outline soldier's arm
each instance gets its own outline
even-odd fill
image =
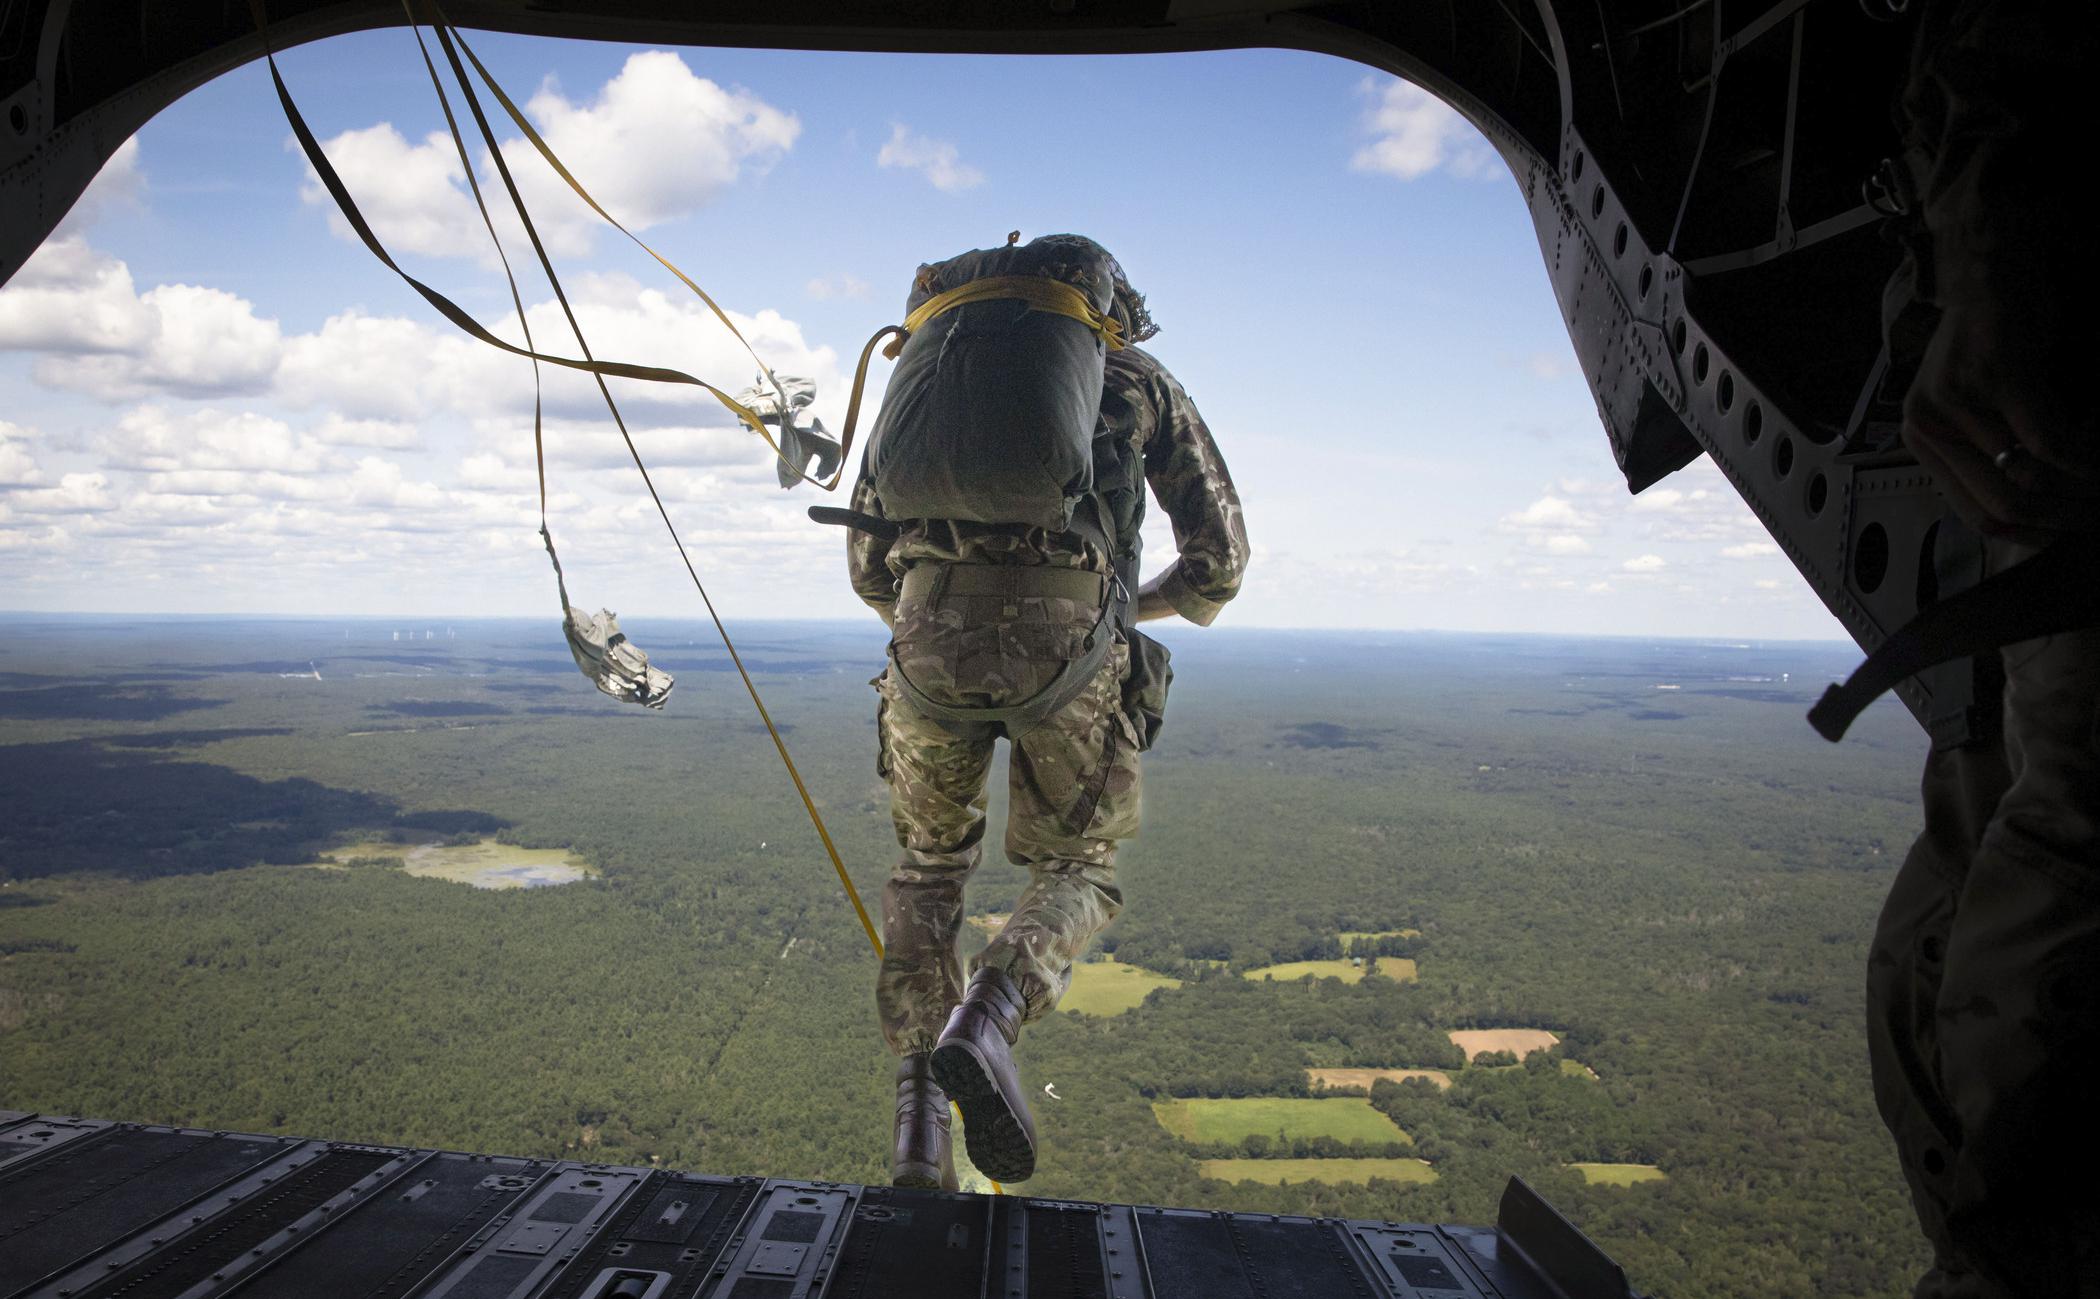
[[[887,559],[891,541],[856,528],[847,528],[847,557],[850,579],[856,595],[882,618],[886,625],[893,624],[896,595],[895,577],[888,568]],[[880,518],[885,517],[871,480],[865,475],[856,481],[850,504],[851,510]]]
[[[1241,505],[1222,456],[1194,403],[1172,376],[1154,362],[1146,379],[1145,405],[1153,415],[1143,445],[1147,483],[1171,522],[1178,556],[1137,593],[1137,616],[1141,621],[1177,614],[1198,625],[1209,625],[1239,590],[1250,553]]]
[[[1917,204],[1932,248],[1931,293],[1943,312],[1906,403],[1905,440],[1961,514],[1987,532],[2033,541],[2092,526],[2100,490],[2100,431],[2075,389],[2089,365],[2090,313],[2100,274],[2089,231],[2065,184],[2090,135],[2089,71],[2100,45],[2100,24],[2091,5],[2024,0],[1943,0],[1927,11],[1902,108],[1907,144],[1920,161]]]

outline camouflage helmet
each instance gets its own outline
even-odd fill
[[[1112,311],[1122,325],[1126,342],[1141,342],[1151,338],[1160,331],[1147,310],[1145,295],[1135,290],[1117,261],[1111,257],[1111,267],[1115,286]]]
[[[1113,282],[1111,312],[1122,326],[1124,339],[1128,342],[1139,342],[1149,339],[1160,331],[1147,310],[1145,296],[1132,286],[1119,262],[1094,240],[1077,234],[1054,234],[1040,237],[1030,242],[1035,246],[1068,244],[1084,251],[1087,255],[1105,257],[1109,261]],[[1008,238],[1009,247],[1018,242],[1020,232],[1014,231]]]

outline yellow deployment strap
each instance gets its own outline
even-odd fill
[[[907,317],[902,330],[907,337],[941,314],[972,303],[994,300],[1020,300],[1032,309],[1070,317],[1089,327],[1111,351],[1126,347],[1120,322],[1096,309],[1087,294],[1072,284],[1044,276],[1001,276],[974,280],[930,298]],[[885,349],[885,355],[894,360],[900,353],[904,339],[898,338]]]
[[[585,355],[581,361],[538,352],[527,327],[527,346],[520,348],[495,337],[456,304],[402,270],[378,241],[294,104],[273,58],[263,0],[249,0],[249,9],[264,40],[265,54],[275,91],[304,153],[350,225],[377,259],[402,278],[449,321],[485,343],[539,363],[543,362],[589,373],[596,379],[615,423],[746,690],[770,736],[851,905],[878,959],[883,955],[883,944],[807,787],[703,584],[603,381],[606,376],[695,385],[706,390],[774,446],[775,453],[785,458],[755,413],[710,384],[677,370],[600,361],[592,357],[535,230],[472,95],[472,90],[455,60],[453,66],[466,97],[520,218]],[[567,173],[471,51],[465,51],[480,75],[545,157],[603,218],[618,226]],[[870,339],[861,357],[841,452],[841,475],[860,403],[860,388],[875,345],[898,327],[888,327]],[[424,57],[456,147],[465,166],[466,149],[426,47]],[[750,346],[711,298],[674,266],[646,246],[642,246],[698,294],[749,351]],[[441,19],[432,25],[449,58],[457,32]],[[501,258],[504,254],[476,183],[473,194]],[[544,463],[536,409],[535,450],[540,469],[544,536]],[[512,293],[522,324],[525,317],[512,280]],[[412,3],[404,0],[412,28],[417,20]],[[759,361],[762,370],[770,381],[773,373]],[[1003,1187],[992,1181],[994,1192],[1003,1194]],[[835,486],[840,476],[836,474],[825,488]],[[620,226],[638,245],[642,242]],[[466,168],[470,182],[474,179],[470,166]],[[1070,315],[1070,309],[1051,307]],[[510,269],[504,256],[507,279]]]
[[[778,379],[720,305],[686,273],[617,220],[580,183],[475,54],[465,39],[433,1],[429,6],[436,19],[432,25],[446,30],[504,111],[549,166],[596,214],[622,233],[693,292],[749,354],[765,378],[780,396],[784,419],[789,406]],[[844,474],[853,440],[858,400],[850,408],[841,438],[839,466],[829,480],[815,479],[793,463],[754,413],[720,390],[709,386],[706,390],[762,438],[778,458],[806,481],[828,491],[836,487]]]

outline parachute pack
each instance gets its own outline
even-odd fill
[[[1106,352],[1124,345],[1112,313],[1114,262],[1103,247],[1078,235],[1050,235],[1019,245],[970,252],[920,267],[907,302],[906,332],[868,448],[869,473],[889,519],[942,519],[1066,529],[1094,486],[1093,436],[1102,393]]]

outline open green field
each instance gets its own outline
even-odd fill
[[[1341,1158],[1269,1159],[1245,1158],[1200,1160],[1203,1177],[1271,1185],[1317,1181],[1333,1184],[1363,1184],[1375,1179],[1426,1184],[1437,1180],[1437,1172],[1425,1161],[1403,1158]]]
[[[1421,931],[1412,927],[1394,930],[1364,931],[1345,930],[1338,933],[1337,937],[1345,946],[1353,942],[1364,940],[1374,940],[1388,938],[1412,938],[1420,936]]]
[[[1562,1073],[1569,1076],[1595,1081],[1600,1080],[1595,1071],[1588,1066],[1576,1060],[1563,1058],[1559,1062],[1559,1066]]]
[[[1644,1182],[1667,1180],[1667,1175],[1654,1165],[1617,1163],[1591,1163],[1585,1162],[1568,1165],[1581,1173],[1588,1184],[1625,1187]]]
[[[1410,1078],[1427,1078],[1443,1091],[1452,1087],[1452,1078],[1443,1070],[1420,1068],[1369,1068],[1351,1067],[1315,1068],[1306,1069],[1308,1080],[1315,1088],[1338,1089],[1360,1089],[1367,1093],[1373,1084],[1380,1080],[1403,1082]]]
[[[1483,1054],[1508,1050],[1521,1058],[1535,1051],[1548,1050],[1560,1043],[1559,1036],[1549,1031],[1536,1029],[1451,1030],[1446,1036],[1466,1054],[1468,1062]]]
[[[1311,1139],[1325,1136],[1345,1142],[1358,1140],[1377,1143],[1412,1142],[1411,1137],[1363,1098],[1268,1098],[1195,1099],[1154,1101],[1152,1107],[1162,1126],[1178,1137],[1197,1144],[1236,1143],[1251,1135],[1281,1136],[1287,1139]]]
[[[404,844],[385,841],[361,842],[323,854],[325,861],[343,864],[362,858],[400,858],[409,875],[441,879],[485,889],[506,889],[547,887],[595,877],[599,872],[567,849],[533,849],[485,839],[471,844]]]
[[[1113,1016],[1135,1008],[1155,988],[1180,988],[1182,981],[1115,961],[1091,961],[1074,964],[1070,984],[1059,1005],[1059,1009],[1087,1015]]]
[[[1377,974],[1401,982],[1413,982],[1417,977],[1416,961],[1408,958],[1380,957],[1371,962],[1359,962],[1346,959],[1301,961],[1271,965],[1245,971],[1242,977],[1258,981],[1271,978],[1281,981],[1315,978],[1338,978],[1347,983],[1358,983],[1364,978],[1369,965],[1375,965]]]

